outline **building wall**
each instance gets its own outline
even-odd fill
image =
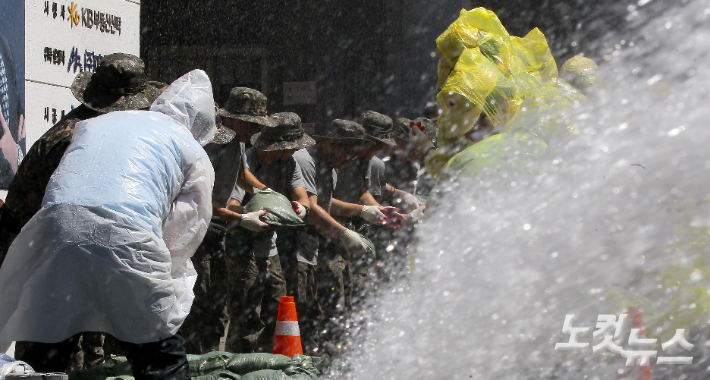
[[[598,60],[611,47],[597,41],[612,31],[626,26],[625,18],[630,0],[367,0],[352,1],[324,0],[307,2],[282,0],[278,1],[213,0],[208,2],[195,2],[176,8],[174,1],[154,0],[141,5],[141,53],[147,59],[148,73],[155,79],[169,82],[190,69],[199,67],[206,70],[215,83],[216,100],[223,103],[231,86],[244,85],[258,88],[269,97],[269,112],[292,111],[299,113],[305,122],[314,122],[320,128],[335,118],[355,119],[363,110],[372,109],[396,116],[418,117],[426,102],[436,99],[436,38],[458,15],[461,8],[483,6],[495,11],[511,34],[524,35],[537,25],[546,34],[559,64],[574,54],[584,53]],[[293,81],[317,81],[317,105],[284,106],[282,83]]]

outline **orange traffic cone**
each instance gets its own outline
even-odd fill
[[[276,325],[274,342],[272,350],[272,354],[281,354],[290,357],[296,354],[303,354],[297,315],[294,297],[290,296],[281,296]]]
[[[617,372],[617,380],[652,380],[652,376],[650,366],[641,366],[639,367],[635,366],[633,367],[624,367]],[[642,316],[642,312],[637,306],[628,306],[626,312],[631,321],[631,327],[627,329],[624,335],[632,328],[639,328],[639,337],[645,338],[645,325]]]

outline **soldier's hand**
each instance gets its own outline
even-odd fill
[[[420,121],[413,121],[409,123],[411,132],[410,137],[410,144],[422,153],[426,153],[430,149],[435,147],[433,140],[426,132]]]
[[[411,219],[412,222],[417,223],[422,221],[424,217],[424,212],[426,208],[427,207],[423,206],[416,209],[410,213]]]
[[[387,223],[387,216],[381,211],[389,208],[381,206],[371,206],[365,205],[361,211],[360,216],[369,223],[379,225],[383,225]]]
[[[249,212],[251,213],[242,214],[241,219],[239,223],[240,226],[252,231],[261,232],[269,228],[269,225],[261,220],[261,216],[262,217],[267,214],[267,210],[258,210],[260,211]]]
[[[297,201],[292,201],[291,203],[294,211],[298,216],[302,220],[306,218],[308,214],[308,209]]]
[[[356,260],[365,256],[367,252],[367,249],[359,234],[347,228],[339,238],[351,259],[356,259]]]
[[[416,209],[424,205],[417,197],[409,193],[406,192],[400,196],[403,204],[403,207],[405,211],[411,211]]]
[[[410,219],[409,215],[399,213],[397,208],[391,207],[382,210],[388,220],[384,223],[393,229],[397,229],[400,228]]]

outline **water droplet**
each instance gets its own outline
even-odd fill
[[[696,269],[691,275],[690,277],[692,281],[698,281],[702,279],[702,274],[700,270]]]
[[[647,85],[651,86],[663,78],[664,77],[660,74],[655,75],[647,80]]]

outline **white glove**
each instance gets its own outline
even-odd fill
[[[371,206],[365,205],[360,213],[360,217],[364,219],[371,224],[382,225],[386,223],[387,218],[384,213],[380,210],[385,208],[381,206]]]
[[[402,196],[401,194],[401,199],[403,203],[403,209],[406,210],[414,210],[424,205],[419,201],[419,199],[418,198],[411,194],[405,192]]]
[[[298,216],[301,220],[305,219],[308,214],[306,207],[301,204],[297,201],[292,201],[291,203],[294,211]]]
[[[422,206],[414,210],[410,213],[411,219],[414,223],[419,222],[424,219],[424,211],[426,207]]]
[[[241,220],[239,226],[243,227],[249,230],[256,232],[261,232],[267,229],[270,226],[259,218],[267,214],[266,210],[253,211],[255,212],[246,213],[241,215]]]
[[[347,229],[339,238],[348,254],[352,258],[358,258],[362,257],[366,255],[367,249],[365,245],[359,235],[359,234],[351,230]]]
[[[436,147],[432,139],[426,134],[425,129],[420,122],[411,121],[410,124],[410,128],[412,133],[410,135],[410,144],[422,153],[426,153],[430,149]]]

